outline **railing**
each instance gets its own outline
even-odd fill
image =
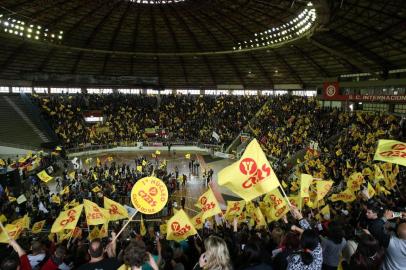
[[[80,152],[100,150],[107,150],[112,149],[118,147],[139,147],[140,150],[143,147],[162,147],[170,145],[173,146],[194,146],[202,148],[209,149],[213,151],[222,151],[222,145],[207,144],[189,141],[173,141],[169,142],[151,141],[144,141],[142,142],[121,142],[108,144],[98,145],[86,144],[82,146],[79,146],[71,148],[65,149],[67,154],[71,154]]]

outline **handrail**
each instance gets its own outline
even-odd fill
[[[67,154],[71,154],[80,152],[98,150],[105,150],[112,149],[116,147],[138,147],[136,146],[145,147],[152,146],[161,147],[168,146],[169,143],[172,146],[194,146],[213,150],[218,151],[222,150],[222,145],[206,144],[190,141],[178,141],[168,142],[146,141],[140,142],[119,142],[111,144],[93,145],[89,144],[66,149],[65,150]]]

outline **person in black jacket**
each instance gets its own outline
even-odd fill
[[[378,203],[374,202],[369,204],[367,206],[366,216],[368,220],[367,224],[367,228],[373,236],[377,239],[380,239],[385,236],[383,236],[384,232],[382,229],[386,220],[382,219],[384,211],[383,207],[381,207]]]

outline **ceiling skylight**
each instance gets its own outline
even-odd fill
[[[8,17],[0,13],[0,31],[8,34],[16,36],[22,38],[26,38],[34,40],[50,42],[57,42],[63,40],[63,31],[50,31],[49,29],[37,24],[31,24],[21,20],[12,17]]]
[[[309,2],[303,11],[286,23],[275,27],[270,28],[262,32],[255,33],[253,37],[248,40],[243,41],[238,43],[237,45],[233,47],[233,50],[240,50],[257,48],[266,47],[270,47],[291,41],[304,36],[315,26],[317,17],[316,10],[311,2]]]

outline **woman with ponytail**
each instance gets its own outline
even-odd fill
[[[291,212],[294,218],[298,219],[301,229],[295,226],[291,228],[302,233],[300,240],[301,250],[297,253],[292,254],[288,259],[288,270],[321,270],[323,261],[322,250],[319,238],[319,235],[315,231],[311,229],[308,222],[296,208],[292,207]]]

